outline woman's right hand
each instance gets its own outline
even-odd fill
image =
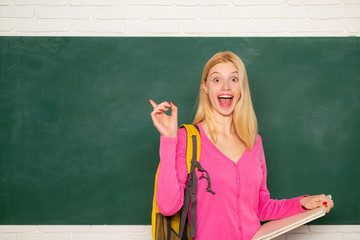
[[[149,100],[150,104],[152,105],[154,109],[151,113],[151,117],[154,125],[162,136],[167,137],[177,137],[178,124],[177,121],[177,108],[172,101],[170,105],[168,102],[163,102],[157,105],[153,100]],[[167,108],[171,108],[171,114],[170,116],[164,113],[170,109]]]

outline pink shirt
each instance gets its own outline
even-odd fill
[[[197,171],[198,180],[196,222],[196,240],[227,239],[250,239],[260,227],[260,221],[282,218],[305,211],[300,204],[300,197],[296,198],[279,200],[271,199],[266,183],[267,172],[261,137],[258,135],[257,140],[252,150],[246,150],[236,164],[225,156],[207,137],[200,124],[201,146],[200,163],[204,169],[208,171],[211,181],[211,189],[216,193],[214,195],[206,191],[207,182],[205,178],[199,179],[202,173]],[[157,201],[160,212],[165,215],[173,215],[183,206],[184,194],[188,177],[185,158],[186,154],[186,129],[178,129],[178,138],[172,138],[160,137],[160,157],[161,161],[158,174]]]

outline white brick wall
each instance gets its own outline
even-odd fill
[[[153,36],[339,36],[360,35],[360,0],[0,0],[0,36]],[[151,226],[16,226],[0,225],[0,240],[96,240],[144,240],[151,239]],[[360,240],[360,226],[356,225],[344,226],[319,226],[312,225],[299,228],[276,239],[281,240],[322,240]]]
[[[32,36],[66,36],[347,36],[360,35],[360,0],[100,0],[0,0],[0,36],[34,35]]]
[[[142,225],[136,226],[112,226],[108,225],[102,226],[34,226],[9,226],[4,225],[0,227],[0,240],[151,240],[151,226],[146,226]],[[292,231],[284,235],[277,237],[276,240],[360,240],[360,225],[336,226],[324,226],[306,225]]]
[[[124,226],[126,225],[118,226],[91,226],[87,225],[77,226],[62,225],[52,226],[28,226],[0,225],[0,240],[151,240],[151,226]]]

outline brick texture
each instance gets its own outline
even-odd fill
[[[34,226],[1,225],[0,228],[0,240],[74,240],[151,240],[151,226],[147,225],[103,225],[99,226],[79,225],[74,225]],[[277,240],[356,240],[360,239],[360,225],[306,225],[289,232],[274,239]]]
[[[360,0],[155,0],[56,0],[0,0],[0,36],[22,35],[77,36],[214,36],[349,36],[360,36]]]

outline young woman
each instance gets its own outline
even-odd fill
[[[215,193],[215,195],[206,191],[207,185],[206,179],[199,179],[202,173],[196,172],[198,177],[196,223],[196,240],[227,239],[250,239],[260,227],[260,221],[282,218],[324,205],[328,205],[327,212],[333,207],[333,201],[324,195],[308,196],[279,200],[271,199],[266,183],[267,177],[267,172],[261,137],[257,134],[257,120],[253,109],[245,66],[239,57],[231,52],[219,52],[208,61],[204,68],[201,82],[198,109],[193,123],[198,125],[201,137],[200,165],[209,173],[211,180],[211,188]],[[185,129],[178,129],[177,116],[178,110],[174,103],[163,102],[158,104],[151,100],[150,101],[154,109],[151,114],[154,125],[161,135],[160,140],[160,165],[158,173],[157,201],[160,212],[165,215],[174,215],[182,206],[188,177],[185,158],[186,154],[186,134]],[[170,107],[172,112],[170,116],[165,113]]]

